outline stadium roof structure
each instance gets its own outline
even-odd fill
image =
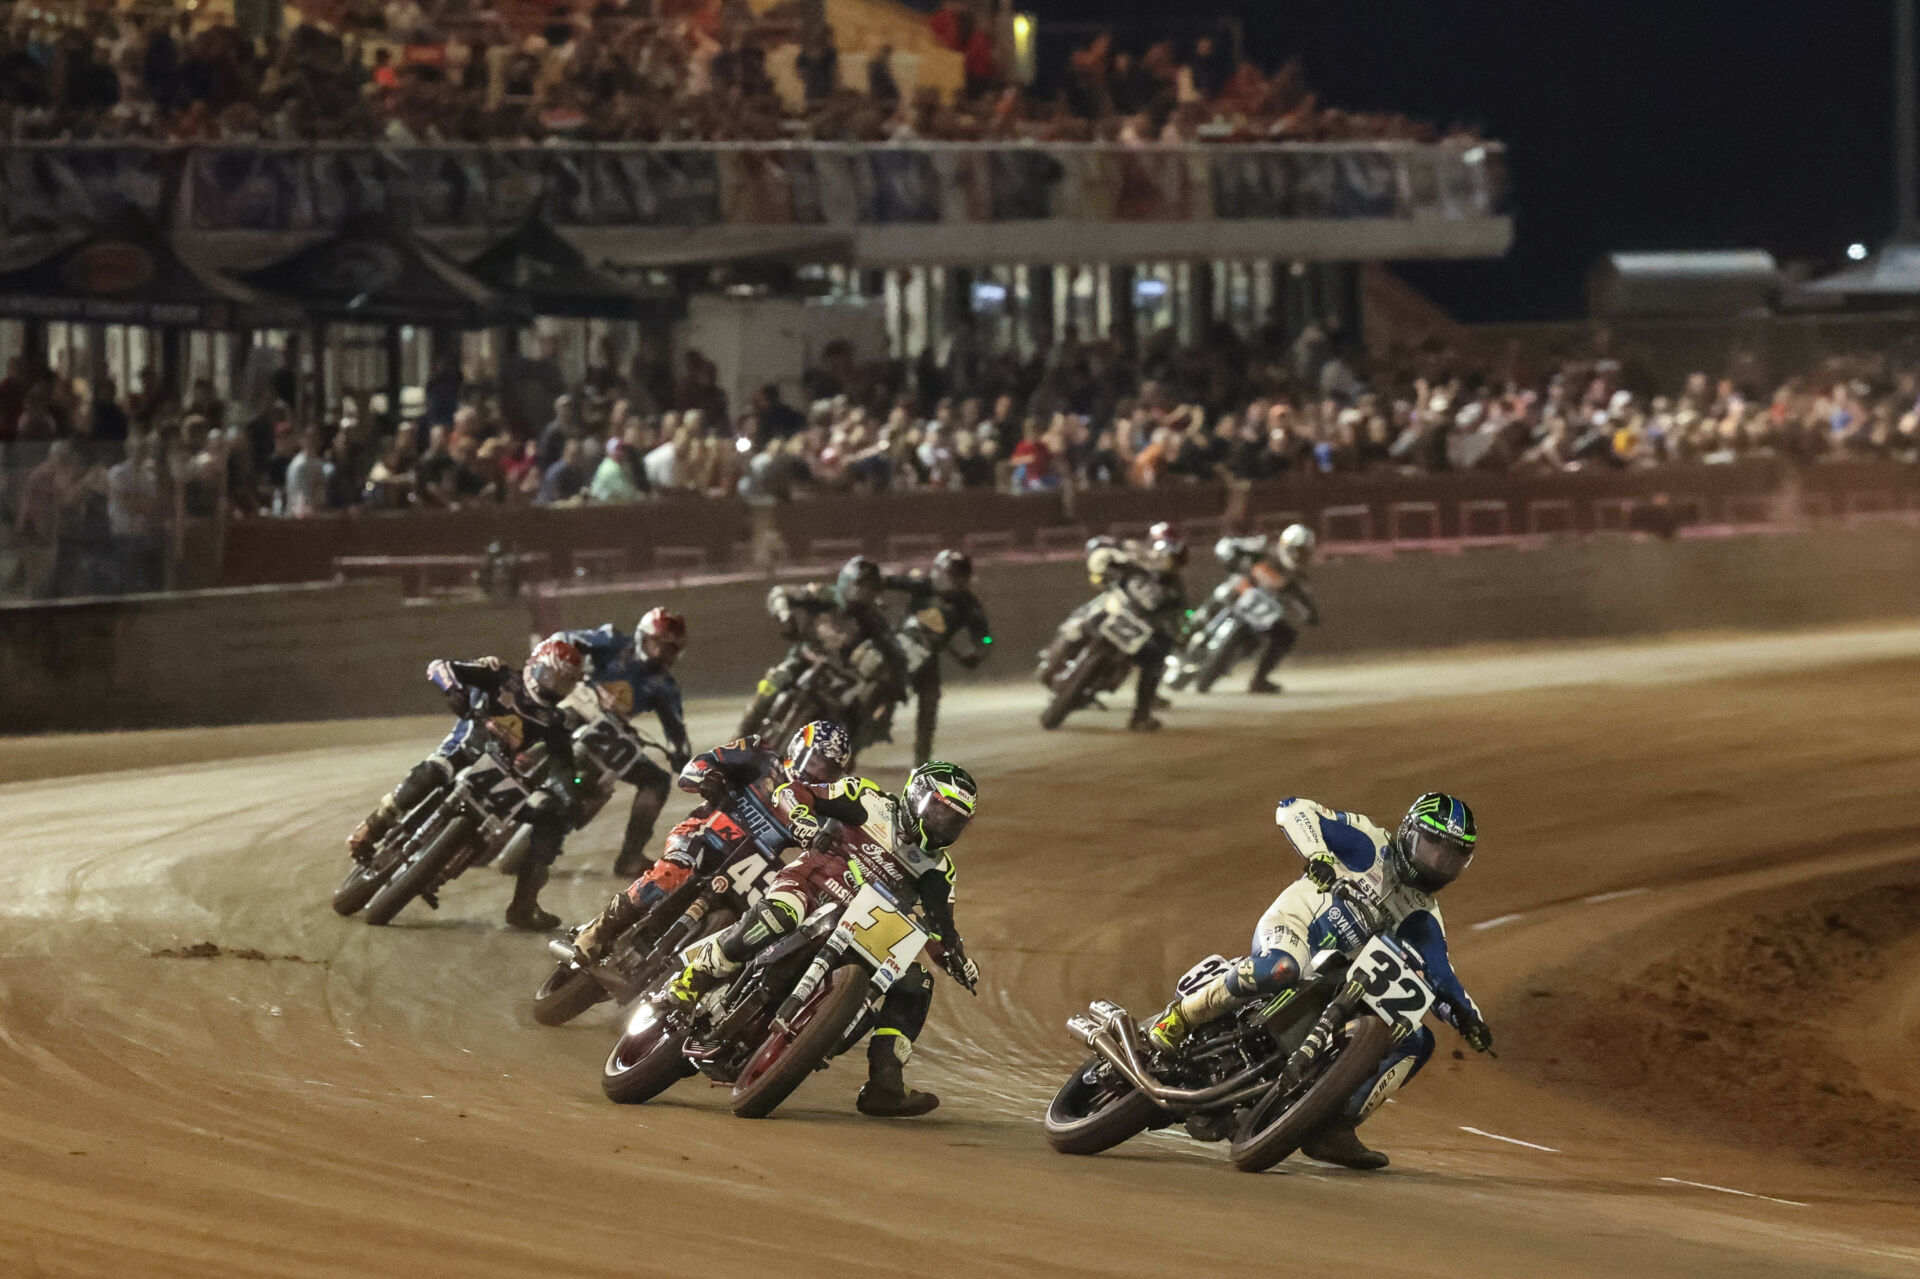
[[[345,225],[335,234],[310,243],[278,261],[236,274],[248,286],[299,300],[299,306],[310,320],[369,325],[405,325],[471,329],[526,319],[527,307],[475,278],[442,250],[386,220],[371,220]]]
[[[678,296],[672,292],[637,286],[593,265],[568,238],[539,217],[532,218],[463,263],[465,271],[490,289],[526,304],[535,314],[568,317],[630,318],[674,304]]]
[[[297,321],[299,309],[286,300],[236,282],[179,254],[163,231],[143,214],[129,208],[93,227],[58,236],[40,237],[32,253],[16,255],[11,269],[0,270],[0,317],[9,318],[210,330],[240,327],[266,327]]]
[[[1869,300],[1910,301],[1920,298],[1920,243],[1895,239],[1862,261],[1802,286],[1800,292],[1823,296]]]

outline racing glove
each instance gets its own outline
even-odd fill
[[[697,789],[703,799],[717,808],[723,808],[733,799],[733,787],[724,770],[716,767],[707,769],[700,776]]]
[[[947,947],[943,963],[944,970],[971,993],[977,993],[979,974],[978,966],[963,951],[956,942]]]
[[[1470,1009],[1463,1009],[1456,1015],[1455,1022],[1456,1028],[1468,1046],[1478,1053],[1486,1053],[1491,1049],[1493,1041],[1492,1033],[1484,1019],[1476,1012]]]
[[[1306,878],[1318,889],[1323,892],[1330,891],[1339,878],[1335,859],[1329,855],[1322,854],[1308,858],[1305,873]]]

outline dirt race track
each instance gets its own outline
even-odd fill
[[[1185,699],[1157,739],[1119,733],[1118,714],[1086,714],[1050,736],[1033,727],[1038,692],[1018,685],[953,696],[941,745],[982,779],[983,812],[961,853],[959,920],[985,976],[976,1001],[943,978],[912,1077],[947,1101],[928,1119],[886,1124],[852,1111],[862,1064],[847,1059],[812,1080],[773,1121],[738,1121],[698,1079],[645,1108],[613,1108],[597,1089],[613,1018],[604,1009],[560,1031],[534,1027],[523,1005],[545,966],[539,940],[501,929],[506,882],[484,870],[381,930],[330,913],[344,831],[436,737],[434,719],[1,743],[0,796],[0,1275],[161,1276],[881,1275],[1908,1276],[1920,1273],[1920,920],[1873,911],[1873,888],[1920,882],[1920,628],[1330,665],[1293,671],[1285,700]],[[1394,1167],[1360,1175],[1297,1160],[1252,1177],[1174,1129],[1082,1161],[1051,1153],[1036,1118],[1079,1056],[1060,1023],[1096,995],[1147,1012],[1187,964],[1212,949],[1238,954],[1264,904],[1299,868],[1271,825],[1274,799],[1296,792],[1390,819],[1426,787],[1456,789],[1477,806],[1484,852],[1444,903],[1461,973],[1488,1012],[1502,1058],[1455,1058],[1451,1031],[1431,1067],[1365,1130]],[[548,904],[576,919],[602,904],[618,821],[612,814],[570,846]],[[696,740],[718,738],[735,707],[696,707]],[[1765,1029],[1773,1035],[1751,1064],[1722,1050]],[[1747,986],[1741,944],[1768,958],[1766,982]],[[225,949],[215,959],[155,956],[206,941]],[[899,756],[880,753],[870,771],[897,782]]]

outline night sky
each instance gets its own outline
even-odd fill
[[[1516,247],[1499,263],[1408,264],[1404,273],[1462,319],[1561,318],[1582,314],[1585,270],[1607,250],[1757,247],[1831,269],[1852,241],[1875,244],[1891,230],[1891,0],[1179,0],[1182,15],[1239,14],[1251,57],[1266,68],[1297,53],[1325,103],[1359,109],[1394,109],[1433,119],[1466,121],[1508,144],[1517,228]],[[1138,38],[1165,27],[1166,0],[1027,0],[1044,25],[1049,18],[1142,22]]]

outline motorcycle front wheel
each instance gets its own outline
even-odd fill
[[[1193,683],[1196,691],[1204,695],[1209,692],[1216,682],[1226,674],[1238,659],[1242,646],[1242,637],[1237,626],[1234,632],[1206,653]]]
[[[531,1010],[534,1020],[541,1025],[556,1026],[566,1024],[610,996],[589,971],[564,962],[556,965],[533,997]]]
[[[370,925],[383,926],[391,922],[410,901],[430,888],[435,878],[474,832],[474,824],[471,818],[463,817],[455,821],[409,864],[402,865],[376,892],[366,907],[366,920]]]
[[[1105,672],[1107,655],[1102,647],[1089,649],[1058,687],[1039,717],[1043,729],[1051,731],[1058,728],[1072,711],[1085,702]]]
[[[734,1115],[744,1118],[766,1118],[795,1091],[813,1070],[824,1065],[866,1008],[870,978],[867,970],[855,962],[836,969],[793,1018],[793,1025],[786,1031],[775,1028],[761,1044],[734,1085],[731,1104]]]
[[[617,1104],[640,1104],[658,1096],[679,1081],[697,1073],[682,1052],[686,1036],[669,1023],[658,1018],[638,1032],[624,1032],[604,1064],[601,1083],[604,1095]]]
[[[1092,1083],[1088,1078],[1106,1060],[1096,1053],[1083,1063],[1055,1095],[1044,1118],[1047,1141],[1056,1152],[1074,1155],[1093,1155],[1119,1145],[1152,1126],[1165,1113],[1150,1098],[1109,1071],[1107,1079]]]
[[[365,862],[354,862],[332,898],[332,908],[341,916],[351,916],[364,908],[378,890],[385,877],[384,873],[376,869],[371,861]]]
[[[1292,1103],[1271,1114],[1281,1100],[1271,1091],[1256,1104],[1230,1145],[1230,1158],[1235,1167],[1244,1172],[1261,1172],[1284,1160],[1329,1119],[1376,1070],[1392,1044],[1392,1031],[1381,1018],[1368,1014],[1347,1023],[1338,1057]]]

